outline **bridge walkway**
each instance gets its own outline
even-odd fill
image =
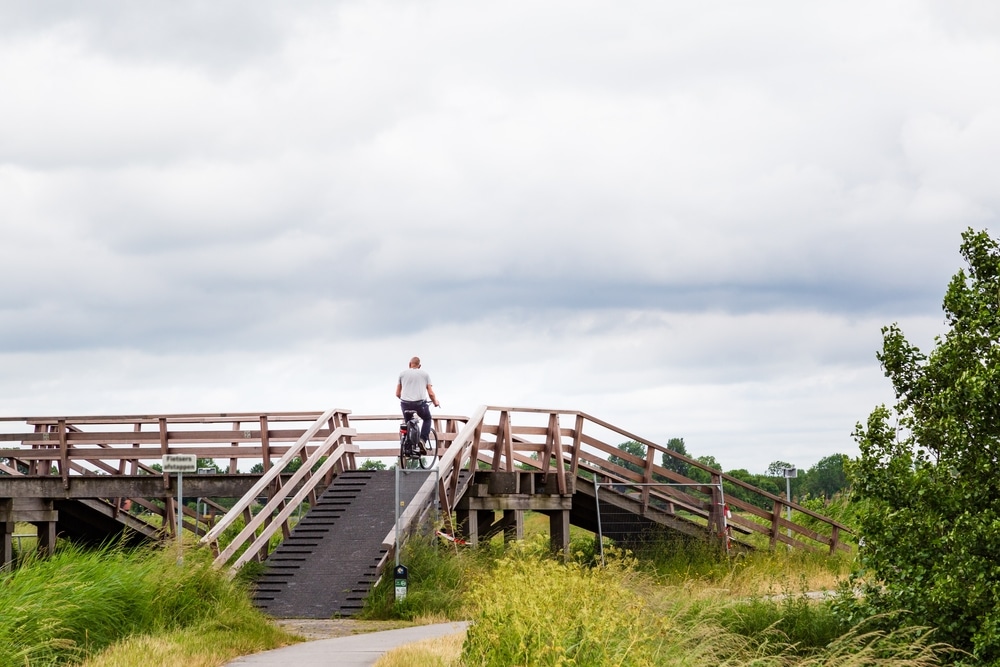
[[[134,511],[117,519],[122,529],[138,512],[167,537],[186,529],[214,551],[217,565],[233,573],[251,560],[269,563],[258,602],[275,614],[292,613],[279,599],[298,600],[295,614],[351,613],[358,592],[383,575],[402,542],[438,517],[445,531],[474,544],[499,532],[517,538],[524,511],[548,513],[554,549],[567,549],[570,524],[601,530],[600,516],[611,509],[634,518],[603,527],[603,535],[624,541],[655,529],[675,531],[728,545],[770,548],[780,545],[815,550],[849,550],[848,527],[779,496],[768,493],[618,427],[578,411],[481,406],[470,416],[434,416],[441,449],[438,468],[413,491],[394,524],[394,512],[382,512],[388,492],[374,481],[385,477],[358,470],[363,461],[394,463],[398,448],[398,415],[353,415],[342,409],[313,412],[0,418],[0,527],[4,527],[5,562],[9,562],[14,521],[32,521],[49,535],[74,515],[69,506],[55,507],[56,501],[131,499]],[[182,525],[176,525],[176,478],[155,468],[162,455],[186,453],[208,462],[229,462],[209,474],[185,475]],[[363,477],[372,483],[370,498],[357,498],[338,516],[338,486]],[[308,571],[332,566],[351,571],[339,579],[301,585]],[[301,592],[305,587],[344,596],[333,611]],[[358,561],[328,547],[337,543],[356,546]],[[638,457],[617,447],[625,440],[640,444],[645,454]],[[299,562],[308,563],[283,581],[277,573]],[[25,503],[42,503],[50,514],[27,509]],[[314,543],[315,555],[292,552]],[[271,544],[283,537],[283,545],[271,554]],[[303,507],[312,508],[296,526]],[[796,521],[786,519],[786,510],[794,510]],[[60,529],[60,535],[74,537],[70,529]],[[238,470],[253,461],[251,473]]]

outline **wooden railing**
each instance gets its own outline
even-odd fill
[[[420,493],[423,509],[411,503],[410,521],[436,500],[448,522],[473,468],[507,471],[528,468],[553,476],[556,488],[565,494],[580,473],[619,484],[619,489],[646,507],[664,507],[703,523],[708,531],[726,525],[742,536],[761,535],[767,544],[831,550],[849,549],[843,538],[850,528],[779,496],[773,495],[637,435],[579,411],[489,406],[481,406],[470,416],[435,416],[434,423],[442,449],[436,492]],[[184,453],[228,463],[226,473],[237,474],[240,464],[260,463],[269,481],[261,486],[268,503],[279,495],[278,474],[292,458],[299,457],[308,471],[324,460],[329,466],[308,479],[325,479],[338,469],[354,468],[359,458],[377,458],[392,462],[398,454],[398,414],[352,415],[346,410],[292,412],[0,418],[0,475],[58,476],[67,489],[76,475],[160,475],[153,465],[165,454]],[[305,474],[293,484],[285,481],[286,493],[269,508],[282,517],[298,499],[296,488],[307,478]],[[701,472],[702,483],[661,464],[664,458]],[[645,445],[645,456],[637,457],[618,449],[619,443],[630,440]],[[727,494],[723,500],[713,494],[718,484],[739,489],[751,502]],[[788,507],[814,524],[811,528],[784,518]],[[720,499],[733,510],[732,517],[719,516]],[[656,486],[661,481],[689,486]],[[163,485],[169,489],[170,476],[163,474]],[[245,516],[249,505],[231,515]],[[302,499],[315,493],[317,481]],[[286,531],[286,520],[274,521]],[[612,456],[628,465],[611,463]]]
[[[319,417],[257,482],[201,540],[202,544],[211,545],[216,555],[213,565],[219,567],[229,564],[231,573],[235,573],[242,565],[252,559],[260,560],[266,556],[266,549],[271,537],[282,527],[288,535],[288,520],[299,504],[307,500],[315,505],[317,485],[329,486],[333,472],[355,467],[353,457],[359,449],[349,441],[357,432],[345,425],[346,414],[330,410]],[[219,538],[241,515],[247,517],[244,527],[228,545],[220,549]],[[282,486],[281,471],[299,456],[304,462]],[[312,441],[325,425],[329,432],[307,459],[306,451]],[[268,500],[255,516],[251,514],[251,505],[270,488],[272,489]],[[230,563],[230,559],[249,543],[249,547]],[[293,489],[295,493],[289,501]]]
[[[569,487],[568,478],[582,476],[615,483],[615,492],[639,499],[644,512],[651,504],[702,522],[709,531],[723,538],[731,526],[738,535],[763,534],[771,547],[779,543],[799,548],[851,551],[843,536],[851,532],[847,526],[780,496],[774,495],[651,441],[580,411],[483,406],[470,418],[441,462],[439,500],[446,520],[464,490],[460,483],[461,471],[470,470],[471,462],[496,472],[530,468],[554,476],[556,487],[564,494]],[[663,457],[701,472],[707,483],[681,474],[663,464]],[[638,457],[618,449],[618,444],[632,440],[645,446],[645,457]],[[783,515],[787,507],[808,518],[819,530],[787,520]],[[720,489],[737,487],[758,504],[720,493]],[[611,456],[629,465],[612,463]],[[758,505],[771,505],[768,510]]]

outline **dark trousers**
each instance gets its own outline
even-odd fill
[[[431,426],[431,415],[428,401],[401,401],[401,409],[404,415],[404,420],[406,411],[415,411],[422,421],[421,430],[421,439],[426,441],[429,437]]]

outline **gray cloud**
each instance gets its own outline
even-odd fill
[[[286,400],[379,407],[383,382],[417,347],[429,351],[445,382],[471,402],[531,401],[603,410],[675,436],[690,433],[736,453],[748,441],[773,461],[807,439],[814,460],[849,442],[850,428],[885,392],[874,355],[883,323],[915,322],[917,340],[931,343],[963,229],[997,227],[1000,199],[992,158],[1000,149],[1000,94],[989,78],[1000,64],[1000,24],[990,3],[844,3],[826,8],[779,1],[744,7],[727,3],[639,3],[626,12],[612,3],[375,3],[361,0],[337,3],[174,3],[150,8],[109,3],[0,3],[0,296],[0,412],[90,407],[105,414],[146,399],[150,406]],[[95,387],[85,399],[73,392],[81,371]],[[38,367],[73,369],[36,379]],[[330,395],[330,384],[358,389]],[[674,427],[650,416],[667,411]]]

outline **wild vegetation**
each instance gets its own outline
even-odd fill
[[[83,663],[89,667],[111,667],[140,664],[174,666],[216,666],[228,659],[297,641],[273,626],[251,606],[246,589],[210,568],[208,550],[190,552],[178,567],[175,551],[146,548],[131,550],[115,547],[87,551],[63,543],[52,558],[23,557],[17,568],[0,572],[0,667],[40,667]]]
[[[851,562],[803,553],[765,552],[730,559],[711,549],[666,542],[649,546],[641,556],[617,551],[606,567],[596,567],[591,540],[574,539],[574,556],[569,563],[551,556],[543,535],[502,551],[498,545],[465,552],[415,540],[407,547],[404,558],[412,574],[407,599],[394,605],[389,583],[379,586],[366,612],[371,617],[400,617],[412,619],[469,619],[473,622],[461,647],[439,641],[423,650],[410,646],[400,663],[390,653],[380,665],[425,664],[480,666],[521,665],[846,665],[940,665],[955,656],[921,627],[884,631],[871,622],[854,623],[839,613],[836,599],[815,599],[811,592],[844,578]],[[429,652],[421,661],[412,655],[418,649]]]
[[[865,500],[858,524],[864,540],[854,584],[864,589],[864,606],[855,610],[860,616],[907,609],[906,622],[938,625],[941,637],[970,652],[979,664],[1000,664],[1000,478],[996,473],[1000,454],[1000,244],[983,232],[965,231],[960,251],[969,268],[954,275],[943,301],[947,332],[935,339],[935,348],[927,355],[908,342],[897,325],[885,327],[879,359],[898,399],[892,409],[879,405],[855,432],[862,454],[852,468],[855,498]]]

